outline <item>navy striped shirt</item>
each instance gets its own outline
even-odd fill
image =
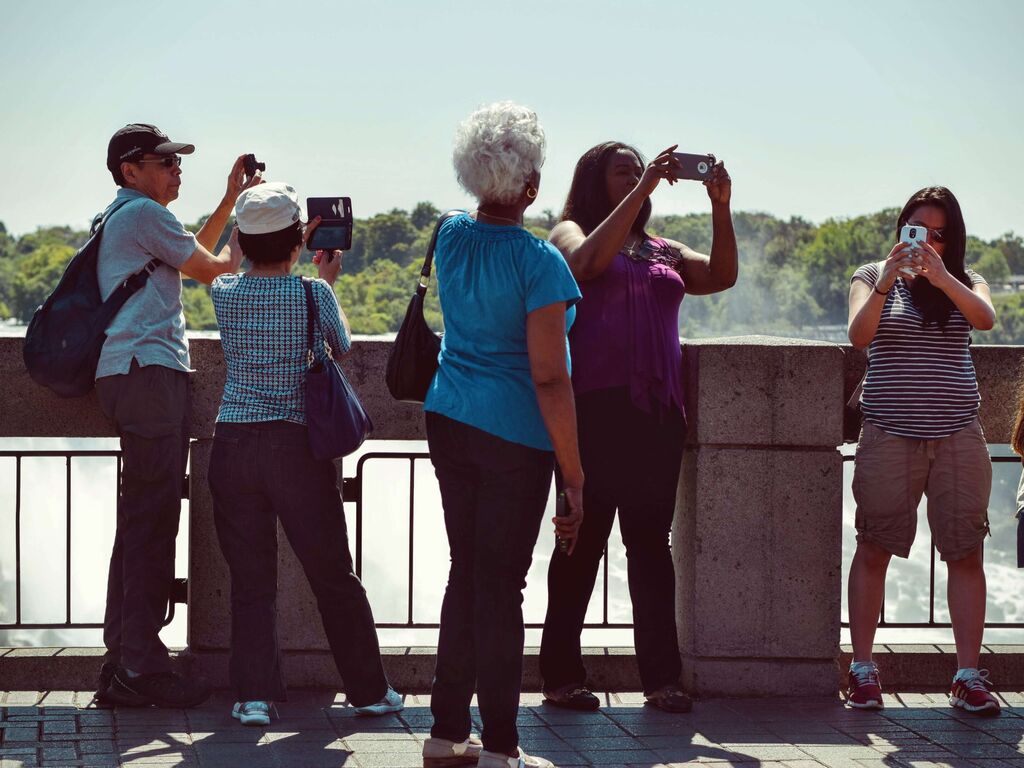
[[[876,334],[868,348],[868,374],[864,383],[861,405],[865,420],[893,435],[922,439],[936,439],[948,436],[968,426],[977,416],[980,400],[975,371],[969,349],[971,326],[958,308],[952,310],[944,329],[933,323],[924,326],[922,314],[913,302],[908,283],[899,277],[885,300]],[[851,278],[874,286],[880,275],[879,264],[871,263],[860,267]],[[967,275],[973,285],[986,283],[983,277],[968,269]]]
[[[227,371],[223,397],[217,422],[261,422],[282,420],[305,424],[305,381],[307,366],[307,314],[304,290],[299,276],[255,277],[243,274],[220,275],[212,284],[211,295],[218,322]],[[326,356],[325,341],[335,351],[346,352],[351,348],[350,340],[341,321],[337,300],[331,288],[324,280],[313,280],[313,297],[319,313],[319,322],[314,329],[314,352],[322,359]]]

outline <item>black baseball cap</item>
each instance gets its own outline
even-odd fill
[[[120,168],[120,163],[137,161],[147,154],[192,154],[195,149],[194,145],[170,141],[169,137],[155,126],[148,124],[137,123],[127,125],[114,133],[108,145],[107,168],[113,173]]]

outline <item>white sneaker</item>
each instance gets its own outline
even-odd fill
[[[355,712],[360,715],[378,716],[386,714],[398,712],[404,710],[404,705],[402,697],[389,686],[383,699],[376,703],[371,705],[355,708]]]
[[[238,720],[244,725],[251,726],[266,726],[270,724],[270,703],[266,701],[248,701],[246,702],[236,702],[233,706],[231,716]]]
[[[520,748],[518,757],[511,757],[503,753],[496,753],[482,750],[477,764],[478,768],[556,768],[554,764],[544,758],[528,755]]]
[[[430,737],[425,741],[422,754],[424,768],[455,768],[459,766],[476,766],[482,749],[482,743],[478,738],[470,736],[467,740],[460,742],[454,742],[446,739]]]

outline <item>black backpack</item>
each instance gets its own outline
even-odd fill
[[[162,263],[154,257],[142,269],[128,277],[106,300],[102,300],[97,275],[97,260],[104,224],[118,210],[130,201],[124,201],[94,225],[89,239],[71,259],[55,289],[35,312],[26,332],[23,354],[25,365],[32,379],[62,397],[78,397],[89,393],[93,388],[99,357],[106,338],[106,329],[126,301],[145,284],[151,273]]]

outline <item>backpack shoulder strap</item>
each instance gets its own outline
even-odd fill
[[[131,198],[122,201],[113,206],[106,214],[98,213],[93,219],[89,235],[94,236],[101,231],[103,226],[111,217],[115,213],[136,198]]]

